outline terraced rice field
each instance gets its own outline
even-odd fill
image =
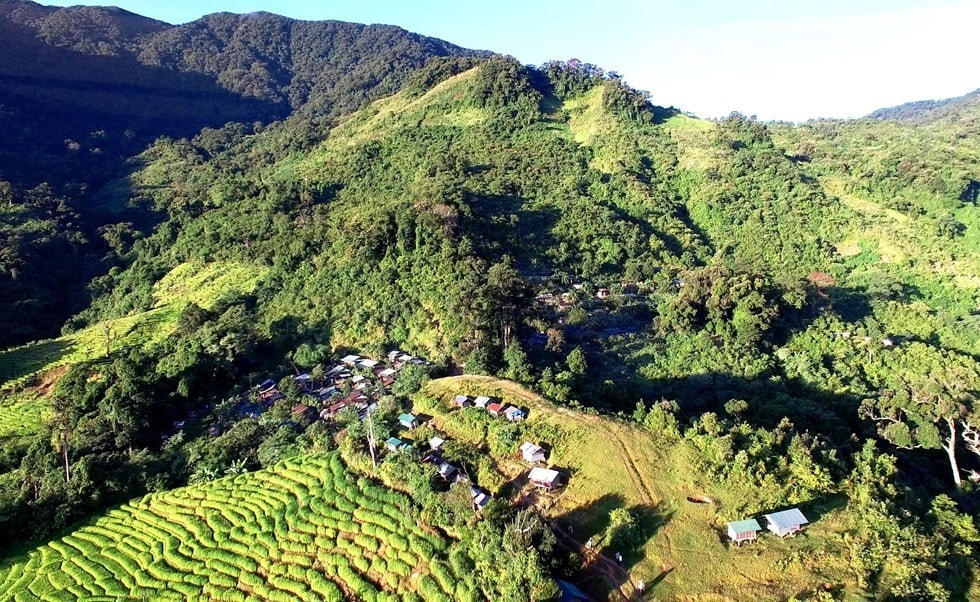
[[[408,497],[351,474],[336,453],[283,463],[271,469],[145,497],[111,511],[60,539],[38,548],[0,569],[0,599],[21,601],[114,598],[160,600],[482,600],[472,576],[461,576],[458,554],[449,555],[449,540],[417,522],[417,511]]]

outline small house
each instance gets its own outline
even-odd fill
[[[367,358],[362,358],[356,362],[357,367],[368,370],[372,370],[380,364],[379,360],[375,360]]]
[[[480,408],[485,409],[487,405],[491,402],[491,398],[486,396],[477,396],[474,401],[476,407]]]
[[[736,521],[728,523],[728,534],[732,542],[738,545],[745,542],[752,542],[756,540],[758,533],[762,528],[756,519],[747,519],[746,520]]]
[[[602,299],[608,298],[610,296],[610,292],[608,288],[599,288],[597,291],[597,298]]]
[[[453,401],[454,405],[460,408],[471,407],[473,403],[468,396],[464,395],[456,395]]]
[[[519,447],[524,460],[530,463],[544,462],[546,456],[545,451],[539,446],[530,442],[525,442]]]
[[[445,442],[445,439],[435,436],[430,439],[429,444],[431,450],[436,451],[440,450]]]
[[[494,402],[486,404],[486,409],[491,415],[498,416],[502,414],[504,410],[504,406],[502,404]]]
[[[315,387],[312,377],[309,373],[304,373],[293,377],[297,384],[300,390],[305,392],[309,392],[313,391]]]
[[[386,440],[386,446],[389,451],[397,451],[405,444],[402,440],[396,437],[392,437]]]
[[[480,488],[471,486],[470,490],[472,503],[473,503],[473,509],[478,512],[482,510],[489,502],[491,498],[489,494],[481,490]]]
[[[419,426],[419,421],[417,417],[412,414],[406,413],[402,413],[398,418],[399,424],[403,427],[409,429],[413,429]]]
[[[351,354],[341,358],[340,362],[345,365],[350,367],[354,367],[361,358],[359,355]]]
[[[801,531],[803,525],[809,522],[798,508],[792,508],[787,510],[765,515],[768,529],[778,536],[783,537],[792,536]]]
[[[560,473],[554,470],[538,467],[533,467],[528,476],[529,481],[536,487],[552,490],[558,486],[560,482]]]
[[[508,406],[503,412],[506,418],[510,421],[516,421],[523,420],[526,416],[525,412],[519,408],[512,406]]]
[[[451,483],[455,481],[458,475],[457,469],[452,465],[447,462],[442,462],[438,467],[438,474],[445,480]]]
[[[313,417],[315,410],[305,404],[300,403],[292,406],[292,415],[296,418]]]

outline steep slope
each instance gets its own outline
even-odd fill
[[[3,222],[0,312],[17,317],[17,325],[0,333],[0,348],[57,335],[62,322],[85,305],[84,282],[111,267],[100,259],[110,251],[99,228],[119,222],[109,229],[134,233],[153,226],[156,216],[142,207],[132,205],[125,181],[106,191],[103,185],[132,169],[127,161],[159,137],[192,137],[204,128],[219,128],[232,121],[247,124],[250,129],[288,116],[301,108],[308,116],[306,131],[294,130],[291,145],[311,145],[323,134],[323,123],[399,89],[409,74],[436,56],[474,56],[483,54],[389,26],[297,21],[266,13],[247,15],[217,14],[177,27],[114,8],[84,7],[52,8],[24,0],[1,0],[0,7],[0,124],[6,134],[0,148],[0,200],[5,206]],[[68,239],[65,263],[53,262],[45,244],[34,250],[24,244],[20,223],[44,219],[51,223],[48,239]],[[48,206],[54,203],[75,219],[52,219]],[[37,274],[53,274],[54,285]]]

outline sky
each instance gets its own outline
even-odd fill
[[[465,47],[510,54],[527,65],[576,58],[619,73],[630,86],[649,91],[655,104],[676,107],[703,117],[720,117],[736,111],[765,120],[801,121],[821,117],[843,118],[864,116],[876,109],[911,101],[959,96],[980,87],[980,62],[975,30],[980,20],[980,0],[759,0],[752,2],[729,0],[481,0],[192,0],[124,0],[93,2],[41,0],[48,5],[110,4],[173,24],[189,22],[209,13],[266,11],[300,19],[392,24]]]

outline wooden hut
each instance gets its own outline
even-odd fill
[[[519,447],[524,460],[530,463],[542,462],[545,461],[546,454],[543,449],[539,446],[530,442],[525,442]]]
[[[417,417],[412,414],[406,413],[402,413],[398,418],[399,424],[405,428],[409,429],[413,429],[419,426],[419,421]]]

